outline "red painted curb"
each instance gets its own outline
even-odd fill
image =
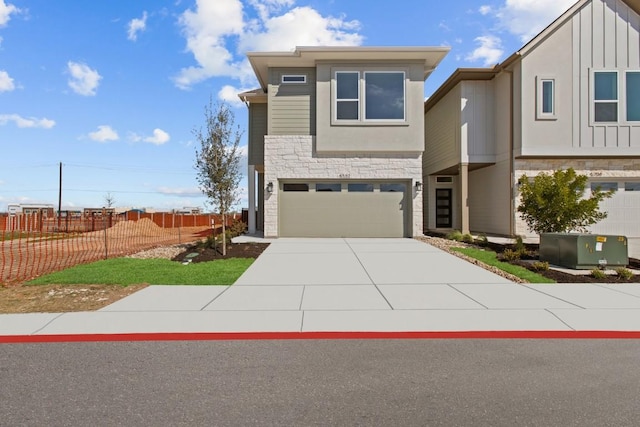
[[[141,333],[115,334],[71,334],[49,335],[14,335],[0,336],[0,343],[52,343],[75,342],[112,342],[135,341],[218,341],[241,340],[341,340],[348,339],[352,340],[371,339],[640,339],[640,331],[471,331],[449,332],[426,332],[265,332],[231,333]]]

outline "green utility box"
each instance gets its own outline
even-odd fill
[[[544,233],[540,235],[539,256],[540,261],[546,261],[551,264],[574,269],[586,269],[627,266],[629,262],[627,238],[622,236],[568,233]]]

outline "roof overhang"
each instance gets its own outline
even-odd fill
[[[263,90],[267,91],[268,81],[268,69],[274,67],[315,67],[317,63],[322,61],[333,62],[352,62],[367,61],[384,62],[419,61],[424,63],[425,71],[424,75],[425,79],[438,65],[450,50],[450,47],[352,47],[338,46],[336,47],[296,47],[294,51],[284,52],[248,52],[247,56]]]
[[[458,84],[463,81],[480,81],[493,79],[499,71],[497,68],[458,68],[425,102],[424,110],[425,114],[429,110]]]
[[[253,103],[267,103],[267,94],[263,89],[259,88],[254,90],[248,91],[243,92],[238,94],[238,98],[246,104]]]

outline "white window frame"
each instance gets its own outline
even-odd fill
[[[360,116],[364,122],[400,122],[404,123],[406,120],[407,99],[406,98],[406,74],[404,70],[368,70],[363,72],[361,79],[362,90],[361,92],[362,103],[361,107],[362,111]],[[399,119],[366,119],[366,74],[402,74],[403,88],[403,118]]]
[[[405,67],[393,68],[356,68],[341,68],[332,70],[333,81],[332,88],[332,112],[331,117],[332,125],[373,125],[382,123],[388,125],[408,125],[408,119],[407,108],[408,103],[407,84],[407,70]],[[366,119],[366,88],[365,73],[402,73],[403,77],[403,90],[404,104],[403,119]],[[344,99],[338,100],[337,95],[337,74],[346,73],[358,74],[358,99]],[[341,101],[358,101],[358,119],[337,119],[337,104]]]
[[[634,69],[624,70],[623,92],[624,96],[624,114],[623,118],[625,123],[628,123],[632,125],[636,125],[640,124],[640,120],[628,120],[628,98],[627,87],[627,77],[629,73],[640,74],[640,70]]]
[[[614,70],[598,69],[590,71],[591,81],[590,87],[591,91],[590,96],[590,106],[591,116],[590,121],[592,125],[597,125],[616,124],[621,122],[620,97],[622,87],[619,76],[619,70]],[[605,100],[596,100],[595,97],[595,76],[599,73],[616,73],[617,91],[617,99]],[[598,103],[615,103],[617,108],[617,121],[596,121],[595,114],[595,105]],[[626,116],[621,118],[626,119]]]
[[[281,83],[284,84],[306,84],[307,82],[307,75],[305,74],[285,74],[281,75]],[[286,81],[287,78],[302,78],[302,81]]]
[[[536,102],[537,103],[536,114],[536,119],[541,120],[557,120],[557,111],[556,80],[554,77],[546,76],[541,76],[537,78]],[[544,84],[550,82],[552,86],[552,97],[551,101],[552,107],[552,112],[544,112]]]

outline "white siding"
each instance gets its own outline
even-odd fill
[[[460,104],[461,84],[453,89],[430,110],[425,114],[425,152],[423,160],[424,166],[423,171],[424,177],[428,175],[458,164],[460,160],[460,112],[461,108]]]
[[[462,163],[485,163],[495,161],[496,150],[494,120],[495,106],[493,81],[467,81],[462,83],[462,104],[461,119],[462,133],[461,137],[462,151]]]

